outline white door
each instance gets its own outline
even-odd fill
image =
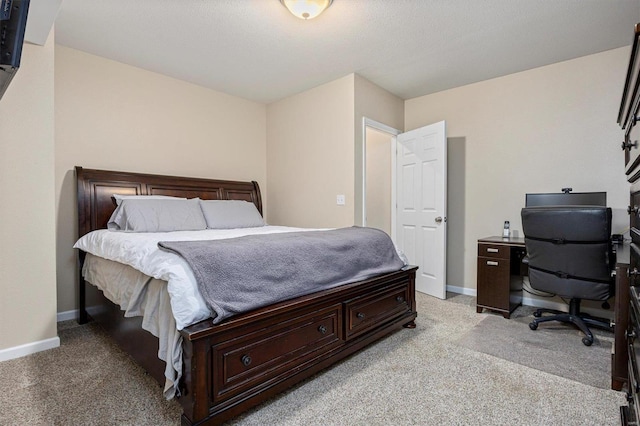
[[[416,277],[416,290],[442,299],[446,299],[446,127],[443,121],[398,135],[397,140],[398,152],[396,157],[397,189],[396,236],[398,245],[408,258],[410,263],[419,266]]]

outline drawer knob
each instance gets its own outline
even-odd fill
[[[243,357],[242,355],[241,361],[244,366],[248,366],[251,364],[252,360],[252,358],[248,355],[244,355]]]
[[[321,324],[318,328],[318,331],[322,334],[326,334],[327,330],[326,326],[322,325]]]
[[[634,266],[633,270],[628,270],[627,273],[628,277],[634,277],[638,275],[639,273],[638,269],[635,267]]]
[[[636,338],[636,334],[634,330],[631,330],[626,332],[626,337],[629,339],[634,339]]]
[[[356,317],[360,319],[364,319],[365,318],[365,314],[361,312],[358,312],[356,315]]]
[[[486,264],[489,266],[499,266],[499,263],[495,261],[486,261]]]
[[[396,299],[396,301],[400,303],[403,302],[405,301],[403,300],[405,300],[403,296],[397,296]]]
[[[635,205],[632,207],[633,206],[628,206],[627,210],[628,214],[637,214],[639,209],[639,207]]]
[[[490,253],[497,253],[500,251],[496,248],[487,248],[486,251]]]
[[[628,141],[623,141],[622,144],[622,150],[624,151],[626,150],[637,146],[637,141],[632,142]]]

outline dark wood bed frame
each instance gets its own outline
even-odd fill
[[[213,325],[209,319],[183,329],[183,372],[178,400],[183,408],[182,425],[219,424],[262,402],[304,379],[341,360],[386,335],[403,327],[414,328],[416,315],[415,292],[415,267],[407,267],[399,271],[282,302],[231,318],[218,325]],[[85,169],[76,166],[79,236],[98,229],[104,229],[116,205],[112,194],[167,195],[206,199],[231,199],[252,201],[262,214],[261,196],[257,182],[226,181]],[[124,318],[120,308],[108,300],[92,285],[86,285],[80,272],[79,279],[79,323],[86,323],[90,318],[101,324],[117,343],[163,385],[165,363],[157,358],[158,339],[141,328],[141,317]],[[78,263],[81,270],[85,254],[80,251]]]

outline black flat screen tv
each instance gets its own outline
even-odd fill
[[[592,206],[599,206],[606,207],[606,192],[588,192],[586,193],[536,193],[526,194],[526,207],[549,206],[583,206],[587,205]]]
[[[9,12],[9,18],[0,20],[0,99],[1,99],[19,67],[20,63],[30,0],[0,0],[0,16],[5,17]]]

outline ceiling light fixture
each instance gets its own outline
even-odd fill
[[[301,19],[307,20],[315,18],[319,15],[332,4],[333,0],[279,0],[292,14]]]

